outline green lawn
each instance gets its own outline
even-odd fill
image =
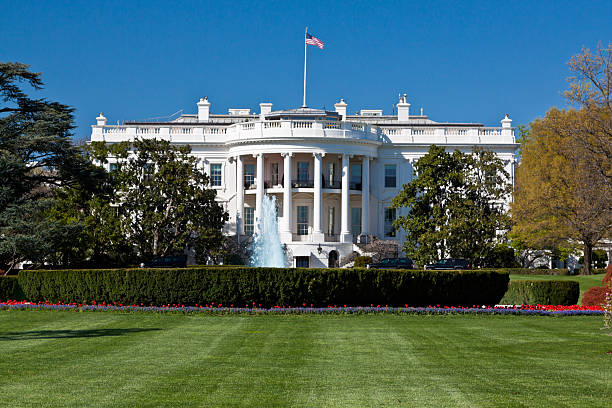
[[[578,281],[580,286],[580,291],[581,293],[579,299],[578,304],[580,304],[584,293],[585,292],[592,287],[597,286],[602,286],[601,282],[605,275],[604,274],[590,275],[575,275],[571,276],[549,275],[519,275],[511,274],[510,277],[511,280],[571,280]]]
[[[601,330],[602,317],[474,316],[407,316],[385,315],[353,316],[208,316],[20,311],[0,311],[0,406],[21,407],[387,407],[395,406],[436,407],[609,407],[612,394],[612,347],[612,337]]]

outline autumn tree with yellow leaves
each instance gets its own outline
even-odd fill
[[[512,237],[534,248],[550,248],[581,244],[584,255],[584,274],[590,274],[592,248],[603,239],[612,237],[612,44],[606,48],[599,46],[595,53],[587,49],[572,58],[569,64],[574,76],[570,78],[570,88],[566,93],[567,100],[577,107],[567,110],[551,109],[544,118],[536,119],[531,125],[531,129],[521,146],[522,159],[516,173],[515,199],[512,205],[513,228]]]

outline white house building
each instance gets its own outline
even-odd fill
[[[249,109],[229,109],[228,114],[212,114],[207,96],[196,103],[198,114],[184,114],[174,120],[162,122],[127,122],[122,125],[108,125],[102,113],[92,127],[91,141],[119,142],[143,138],[160,138],[178,144],[189,144],[205,170],[211,178],[211,183],[231,217],[224,231],[232,235],[248,235],[253,234],[264,194],[277,196],[280,237],[295,266],[323,267],[337,265],[339,258],[354,251],[354,243],[371,238],[402,240],[402,234],[394,231],[392,223],[397,214],[390,204],[403,185],[413,178],[413,163],[426,153],[433,144],[470,153],[475,146],[494,151],[505,163],[513,183],[516,142],[510,118],[506,115],[499,127],[492,128],[472,123],[437,123],[422,114],[412,115],[404,93],[397,104],[397,115],[384,115],[382,110],[362,110],[354,115],[347,114],[347,104],[342,99],[334,105],[335,112],[303,107],[295,109],[272,111],[272,103],[260,103],[260,113],[251,113]],[[114,166],[112,157],[107,166]]]

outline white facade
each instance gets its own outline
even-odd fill
[[[342,100],[335,105],[335,111],[302,108],[273,112],[271,103],[261,103],[259,113],[251,113],[249,109],[229,109],[229,114],[211,114],[209,100],[205,97],[197,103],[198,113],[179,117],[169,122],[128,122],[122,125],[106,125],[106,119],[101,113],[92,129],[91,141],[119,142],[143,138],[165,139],[177,144],[189,144],[205,170],[213,180],[213,186],[231,217],[224,231],[228,234],[248,235],[254,230],[263,194],[274,195],[279,206],[279,226],[281,239],[294,263],[316,267],[325,267],[354,250],[354,242],[362,242],[371,236],[402,241],[402,234],[393,232],[389,226],[395,213],[389,207],[404,183],[412,181],[413,163],[426,153],[433,144],[470,153],[475,146],[494,151],[504,162],[513,182],[516,144],[511,121],[507,115],[501,122],[502,126],[493,128],[471,123],[437,123],[422,115],[412,115],[404,94],[397,105],[397,115],[383,115],[382,110],[368,109],[354,115],[347,115],[347,104]]]

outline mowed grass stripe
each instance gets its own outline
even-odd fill
[[[62,329],[57,329],[58,337],[54,339],[30,340],[31,348],[27,357],[8,355],[4,362],[10,364],[14,357],[22,357],[14,362],[14,366],[31,367],[31,374],[21,378],[22,382],[16,384],[8,378],[8,384],[0,380],[6,398],[10,400],[12,396],[26,398],[29,405],[44,406],[88,406],[94,401],[101,402],[109,399],[113,399],[127,388],[138,386],[143,380],[141,371],[155,373],[155,366],[164,360],[158,356],[154,359],[141,359],[150,346],[164,340],[163,336],[171,336],[173,330],[179,321],[168,320],[165,316],[156,316],[146,319],[140,319],[136,316],[101,314],[93,318],[88,314],[73,314],[73,323],[64,322]],[[72,313],[41,312],[47,314],[49,318],[63,317]],[[75,332],[73,337],[64,336],[66,329]],[[97,335],[89,337],[93,329]],[[28,313],[21,313],[21,317],[27,317]]]
[[[201,319],[188,316],[181,316],[181,324],[154,337],[149,345],[143,344],[141,350],[136,350],[131,367],[122,377],[131,377],[130,381],[106,399],[104,406],[156,407],[160,406],[189,407],[198,406],[198,400],[190,395],[195,392],[203,396],[222,384],[212,373],[222,370],[220,363],[228,347],[237,347],[236,340],[239,331],[247,322],[243,320],[230,321],[215,317]],[[174,318],[177,316],[163,316],[167,318]]]
[[[451,316],[205,316],[53,312],[0,312],[0,370],[12,374],[0,377],[0,406],[176,407],[253,406],[363,407],[372,406],[540,406],[608,406],[611,393],[611,362],[612,338],[600,330],[601,317]],[[70,337],[38,339],[29,334],[19,337],[15,326],[27,328],[24,332],[41,327],[51,330],[94,330],[100,337]]]
[[[412,340],[397,342],[397,322],[402,321],[393,316],[388,316],[383,323],[374,316],[354,317],[333,317],[321,323],[314,334],[316,345],[309,356],[306,374],[308,383],[294,398],[294,406],[325,406],[329,407],[346,406],[392,406],[406,402],[405,396],[416,389],[418,383],[411,378],[411,374],[417,361],[414,357]]]

